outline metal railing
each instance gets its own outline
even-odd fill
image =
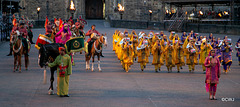
[[[173,17],[170,18],[173,19],[173,20],[168,29],[170,31],[174,30],[177,31],[182,30],[180,29],[184,23],[186,19],[186,16],[183,12],[180,16],[179,18],[178,16],[178,12],[176,16],[175,14]]]
[[[6,23],[0,22],[0,28],[1,32],[0,33],[1,37],[0,35],[1,41],[4,41],[5,39],[5,41],[10,39],[10,34],[12,25],[11,27],[11,25]]]

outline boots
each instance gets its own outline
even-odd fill
[[[10,46],[10,51],[8,55],[6,56],[12,56],[12,51],[13,51],[11,47]]]
[[[100,56],[103,57],[104,57],[102,54],[102,52],[100,52]]]

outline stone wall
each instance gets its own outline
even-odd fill
[[[58,18],[67,19],[72,15],[67,10],[70,4],[70,0],[20,0],[20,5],[21,7],[25,7],[25,9],[21,10],[21,14],[24,15],[29,16],[27,17],[31,20],[37,20],[38,16],[37,15],[37,7],[41,7],[40,14],[40,20],[44,20],[47,14],[47,1],[49,1],[49,7],[48,11],[49,15],[49,19]],[[152,16],[152,20],[155,21],[159,21],[161,5],[161,0],[122,0],[122,4],[125,8],[124,14],[123,15],[123,19],[127,20],[144,21],[148,21],[150,16],[149,15],[149,11],[147,10],[151,10],[153,11]],[[120,15],[118,11],[114,10],[117,9],[117,4],[116,0],[104,0],[105,4],[105,16],[107,17],[110,15],[112,15],[114,19],[120,19]],[[77,18],[80,14],[84,19],[85,17],[85,4],[86,0],[73,0],[76,10],[74,14],[74,18]]]

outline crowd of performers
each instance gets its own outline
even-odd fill
[[[60,18],[58,19],[54,19],[54,23],[50,22],[46,17],[45,25],[46,33],[45,35],[53,39],[55,43],[58,43],[65,44],[67,40],[68,40],[73,37],[84,37],[89,36],[89,39],[87,40],[88,46],[88,51],[85,52],[89,53],[86,55],[90,55],[91,50],[90,50],[93,43],[96,39],[97,34],[98,35],[102,35],[95,29],[96,27],[96,25],[92,25],[90,30],[85,34],[84,29],[85,24],[87,24],[87,22],[80,17],[76,20],[78,21],[74,23],[74,22],[71,16],[68,21],[63,22]],[[101,56],[104,57],[102,54],[102,52],[101,51]]]
[[[88,47],[91,47],[92,43],[96,40],[96,36],[101,34],[95,29],[96,25],[92,25],[90,30],[85,34],[83,30],[84,29],[84,25],[88,23],[80,17],[79,17],[75,23],[74,22],[72,18],[70,16],[70,19],[66,21],[61,20],[60,18],[56,19],[54,19],[54,22],[49,21],[47,17],[46,18],[45,25],[44,25],[46,33],[44,34],[49,38],[51,38],[54,43],[65,44],[70,38],[77,37],[83,37],[85,40],[85,36],[89,36],[89,39],[87,40],[88,44]],[[74,65],[73,60],[71,56],[73,56],[73,53],[67,53],[65,48],[63,47],[59,47],[59,51],[60,55],[51,63],[49,63],[45,64],[49,66],[49,67],[58,66],[57,71],[58,84],[57,93],[60,97],[69,97],[68,93],[69,83],[69,77],[72,73],[72,65]],[[24,19],[16,20],[14,17],[13,21],[13,25],[14,25],[12,29],[11,35],[15,35],[17,34],[19,38],[21,38],[25,48],[24,50],[27,50],[28,45],[27,41],[29,41],[33,44],[32,40],[33,34],[31,30],[31,28],[34,26],[26,20]],[[10,51],[9,55],[12,55],[12,50],[13,50],[11,45],[15,45],[14,44],[10,42]],[[91,50],[90,49],[92,48],[88,48],[88,54],[85,55],[90,55]],[[100,55],[104,57],[102,54]],[[82,53],[81,51],[80,54]]]
[[[206,72],[206,68],[204,64],[205,60],[208,56],[211,50],[216,50],[216,55],[219,59],[220,63],[223,65],[223,69],[225,73],[229,72],[232,61],[232,53],[233,51],[232,46],[231,39],[226,36],[223,38],[217,38],[212,35],[212,33],[208,36],[199,36],[199,34],[192,31],[188,34],[185,32],[180,36],[174,32],[171,32],[169,36],[165,35],[162,30],[160,33],[151,31],[147,34],[148,33],[141,31],[138,35],[135,31],[129,32],[126,30],[122,32],[116,29],[113,35],[113,51],[115,51],[117,57],[121,62],[122,67],[127,73],[129,70],[131,65],[136,61],[139,63],[142,71],[146,68],[146,64],[149,63],[149,56],[152,55],[153,57],[152,63],[155,67],[155,72],[161,71],[161,66],[166,65],[168,72],[172,72],[172,68],[176,66],[178,74],[184,65],[188,65],[189,69],[189,72],[194,72],[195,68],[195,65],[202,65],[202,69],[205,74]],[[239,62],[240,66],[240,38],[234,47],[237,51],[237,55]]]
[[[12,21],[13,25],[12,30],[10,35],[13,35],[18,33],[15,31],[20,31],[18,32],[21,37],[21,38],[23,42],[24,50],[28,50],[28,41],[32,44],[34,44],[33,40],[32,42],[33,34],[31,29],[33,28],[33,24],[29,22],[26,18],[22,17],[21,16],[20,20],[18,20],[14,17],[16,16],[13,16],[13,23]],[[11,43],[12,41],[12,37],[10,37],[10,52],[9,53],[7,56],[11,56],[13,51],[12,45],[14,44]],[[26,51],[27,56],[28,55],[28,51]]]
[[[44,25],[46,33],[44,35],[50,38],[55,42],[53,43],[58,43],[65,44],[70,38],[77,37],[84,37],[89,36],[89,39],[87,40],[88,44],[88,47],[92,47],[91,46],[95,39],[94,39],[96,35],[102,35],[94,28],[97,26],[93,25],[92,25],[90,30],[85,34],[84,30],[84,25],[88,23],[80,17],[76,20],[78,21],[74,23],[74,22],[71,16],[68,20],[64,21],[59,18],[55,18],[53,22],[49,21],[47,17],[46,18],[45,25]],[[20,20],[16,20],[14,17],[13,22],[13,26],[11,34],[12,35],[18,33],[15,31],[19,31],[20,32],[20,36],[23,37],[23,42],[26,47],[28,46],[27,41],[30,41],[30,43],[34,44],[33,40],[32,42],[33,34],[31,29],[33,28],[33,24],[27,21],[26,19],[22,18]],[[11,56],[12,54],[12,48],[10,48],[10,52],[9,52],[8,56]],[[88,48],[88,50],[89,54],[87,55],[90,55],[90,49],[92,48]],[[103,57],[104,57],[102,54],[100,55]],[[12,45],[11,42],[10,45]]]

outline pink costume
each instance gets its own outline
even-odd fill
[[[206,85],[206,91],[209,92],[209,91],[212,92],[216,92],[217,84],[219,83],[220,73],[220,63],[219,59],[216,55],[215,53],[214,57],[213,55],[211,59],[210,58],[211,50],[208,56],[205,60],[205,63],[204,64],[206,68],[206,77],[205,81]],[[210,60],[213,65],[211,67],[210,64]],[[210,87],[210,91],[209,89]]]
[[[68,29],[66,30],[65,31],[64,26],[68,24],[65,24],[64,25],[60,31],[56,34],[55,39],[56,43],[59,43],[64,44],[68,41],[66,40],[69,40],[71,36],[71,32],[68,25]]]

